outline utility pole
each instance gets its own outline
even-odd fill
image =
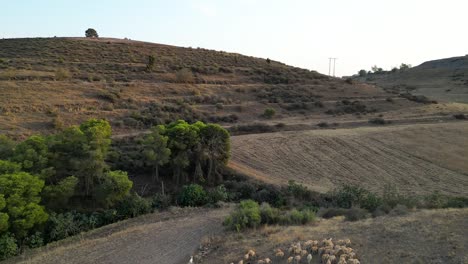
[[[333,59],[333,75],[335,78],[335,73],[336,59],[338,58],[329,58],[329,76],[331,76],[331,62]]]

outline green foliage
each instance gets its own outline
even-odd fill
[[[12,162],[4,160],[0,160],[0,175],[5,174],[17,173],[18,172],[21,170],[21,166],[19,164]]]
[[[40,247],[44,245],[44,241],[43,234],[40,232],[35,232],[35,233],[29,236],[25,239],[25,244],[30,248],[36,248]]]
[[[32,136],[27,139],[16,146],[12,160],[13,161],[21,164],[23,170],[35,174],[40,174],[48,165],[48,147],[45,138],[41,136]]]
[[[281,219],[280,217],[280,222],[282,222],[282,224],[286,224],[301,225],[311,222],[315,220],[315,213],[309,209],[305,209],[301,211],[297,210],[298,209],[294,209],[289,212],[288,213],[285,218]]]
[[[214,204],[220,201],[224,202],[228,200],[228,194],[225,186],[224,185],[220,185],[208,191],[207,197],[208,202]]]
[[[44,202],[47,206],[47,208],[52,209],[57,209],[66,208],[69,200],[75,193],[75,189],[78,183],[78,177],[70,176],[65,178],[60,181],[55,185],[49,185],[45,186],[42,195],[45,201]]]
[[[246,228],[254,228],[261,224],[261,220],[260,207],[255,201],[251,200],[247,200],[240,202],[235,211],[230,214],[224,221],[224,225],[228,227],[229,229],[238,231],[238,232]]]
[[[266,203],[262,203],[260,207],[260,212],[262,223],[267,224],[276,224],[279,222],[281,214],[279,209],[271,207],[270,204]]]
[[[172,197],[168,195],[159,193],[158,193],[154,195],[152,201],[152,207],[160,210],[168,208],[172,203]]]
[[[35,226],[43,223],[47,220],[48,216],[43,207],[39,205],[41,198],[39,194],[42,190],[44,185],[44,181],[26,172],[19,172],[15,173],[5,174],[0,175],[0,191],[2,194],[5,201],[5,206],[0,212],[7,214],[9,218],[9,223],[12,231],[17,237],[21,238],[25,236],[29,230]]]
[[[360,77],[365,77],[367,75],[367,71],[363,69],[361,69],[358,73]]]
[[[88,28],[85,32],[85,36],[88,38],[97,38],[99,37],[97,32],[96,30],[92,28]]]
[[[151,134],[146,135],[144,141],[142,142],[144,149],[143,154],[146,164],[153,167],[153,181],[159,180],[159,167],[164,165],[168,163],[172,151],[168,147],[168,136],[165,136],[165,127],[161,125],[152,128]]]
[[[193,83],[194,81],[194,77],[192,71],[188,69],[184,68],[176,72],[176,81],[180,83]]]
[[[200,206],[206,204],[208,201],[208,196],[206,192],[203,188],[203,187],[197,184],[191,184],[187,186],[184,186],[179,196],[179,201],[180,205],[185,206]]]
[[[117,205],[117,214],[122,218],[131,218],[152,212],[152,203],[149,201],[141,197],[135,193],[132,194],[127,196]]]
[[[0,135],[0,160],[4,160],[8,159],[12,156],[13,156],[15,145],[16,145],[15,142],[5,135]]]
[[[76,221],[74,213],[68,212],[69,213],[60,214],[52,213],[47,224],[48,241],[53,241],[60,240],[79,233],[81,231],[80,226],[78,221]]]
[[[273,117],[276,113],[275,109],[271,108],[266,108],[264,111],[263,115],[264,117],[269,119]]]
[[[132,181],[128,179],[127,173],[122,171],[110,171],[105,173],[103,178],[101,178],[101,184],[95,189],[95,193],[94,195],[100,204],[105,207],[110,207],[122,200],[127,196],[129,192],[133,185]]]
[[[9,234],[3,234],[0,238],[0,260],[4,260],[10,257],[15,256],[18,252],[18,248],[15,237],[13,235]]]

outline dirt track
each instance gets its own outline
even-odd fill
[[[346,129],[288,132],[238,136],[232,137],[232,159],[230,166],[249,175],[268,182],[278,184],[285,184],[291,179],[304,184],[317,191],[325,192],[341,184],[358,184],[370,189],[379,190],[386,184],[395,184],[404,193],[430,193],[437,190],[445,193],[461,195],[468,195],[468,163],[465,159],[468,155],[468,122],[454,123],[401,126],[374,127]]]
[[[175,213],[158,213],[107,226],[85,235],[82,239],[74,238],[75,241],[68,241],[50,246],[50,250],[45,248],[40,251],[28,254],[12,259],[12,263],[29,263],[54,264],[65,263],[69,264],[76,263],[107,263],[117,264],[121,263],[176,264],[187,264],[190,257],[200,244],[200,240],[205,236],[221,233],[223,229],[222,221],[230,209],[225,209],[212,210],[202,209],[188,209]]]

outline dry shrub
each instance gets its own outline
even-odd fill
[[[71,73],[66,69],[60,68],[55,71],[55,80],[56,80],[60,81],[69,79],[71,77]]]
[[[185,69],[182,69],[177,72],[176,73],[176,81],[180,83],[193,83],[194,81],[194,77],[191,71],[187,69],[183,68]]]

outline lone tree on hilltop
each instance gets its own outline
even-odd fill
[[[99,37],[97,31],[95,29],[91,28],[87,29],[85,32],[85,36],[88,38],[97,38]]]

